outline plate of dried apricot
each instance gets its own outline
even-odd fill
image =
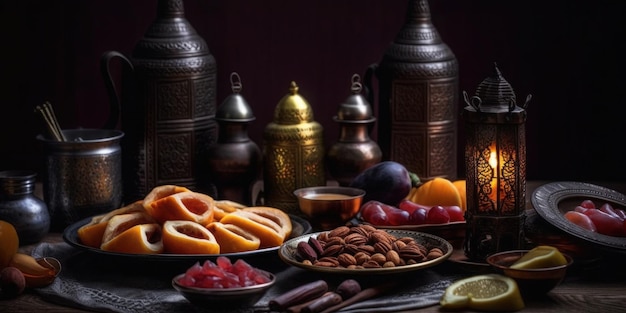
[[[67,227],[63,233],[63,238],[65,242],[81,250],[93,252],[107,255],[125,257],[131,257],[135,259],[158,260],[169,261],[186,260],[207,259],[215,258],[219,256],[225,256],[239,258],[244,258],[262,256],[270,254],[275,254],[279,246],[270,247],[247,251],[212,254],[207,254],[203,253],[197,254],[165,253],[127,253],[102,250],[101,248],[89,246],[82,242],[78,235],[78,229],[90,222],[91,218],[86,218]],[[309,222],[302,218],[294,215],[289,215],[292,223],[292,231],[288,238],[294,238],[311,232],[312,228]]]
[[[434,266],[443,262],[450,257],[453,251],[453,247],[447,240],[431,234],[413,231],[401,230],[378,229],[370,225],[355,225],[353,226],[342,226],[326,231],[308,234],[290,239],[282,244],[278,252],[281,259],[291,265],[312,271],[341,274],[371,275],[399,273],[418,270]]]
[[[246,206],[229,200],[214,200],[211,196],[174,185],[163,185],[156,187],[144,198],[107,213],[84,219],[71,225],[64,230],[63,238],[69,244],[81,249],[109,255],[132,257],[136,259],[170,260],[193,259],[215,257],[222,255],[236,257],[263,255],[276,252],[281,244],[286,240],[309,233],[312,228],[309,222],[299,217],[290,215],[277,208],[265,206]]]

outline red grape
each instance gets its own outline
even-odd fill
[[[363,220],[374,225],[385,226],[389,225],[389,219],[382,207],[382,203],[374,200],[371,200],[362,205],[361,210],[361,216]]]
[[[443,207],[445,208],[449,215],[450,220],[448,221],[453,222],[464,221],[464,213],[462,209],[458,206],[447,206]]]
[[[414,225],[416,225],[425,224],[428,212],[429,211],[425,208],[421,207],[412,212],[409,217],[409,224]]]
[[[426,218],[427,223],[434,224],[441,224],[448,223],[450,220],[450,216],[449,214],[443,206],[434,206],[428,211],[427,220]]]

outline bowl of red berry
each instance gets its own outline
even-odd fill
[[[214,260],[207,260],[202,263],[197,262],[183,273],[176,276],[172,279],[172,286],[193,304],[215,308],[226,308],[231,309],[239,307],[250,307],[260,300],[264,295],[274,284],[276,280],[275,274],[253,267],[241,258],[233,262],[229,258],[221,256]]]

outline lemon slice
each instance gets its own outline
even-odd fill
[[[513,264],[509,268],[516,269],[529,269],[546,268],[560,266],[567,264],[567,260],[556,247],[543,245],[542,246],[538,246],[532,249],[525,254]]]
[[[486,274],[484,275],[478,275],[458,280],[446,288],[445,292],[440,301],[441,308],[448,309],[470,309],[488,311],[514,311],[521,310],[525,306],[520,292],[516,282],[511,278],[498,274]]]

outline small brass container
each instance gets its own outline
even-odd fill
[[[263,172],[265,205],[281,209],[288,213],[302,215],[298,207],[297,200],[293,193],[294,190],[305,187],[326,185],[324,161],[325,153],[323,141],[323,126],[314,120],[313,110],[307,101],[298,94],[299,87],[292,81],[289,88],[289,93],[280,100],[275,109],[273,120],[266,126],[263,136],[264,143],[263,147],[264,165]]]
[[[340,131],[338,140],[328,149],[326,160],[327,165],[330,175],[338,182],[340,186],[349,186],[353,179],[364,170],[380,162],[382,158],[382,152],[378,144],[369,137],[369,131],[376,119],[373,116],[371,107],[369,103],[361,94],[362,87],[359,75],[355,74],[352,77],[351,94],[344,102],[339,105],[337,115],[332,119],[340,125]]]

